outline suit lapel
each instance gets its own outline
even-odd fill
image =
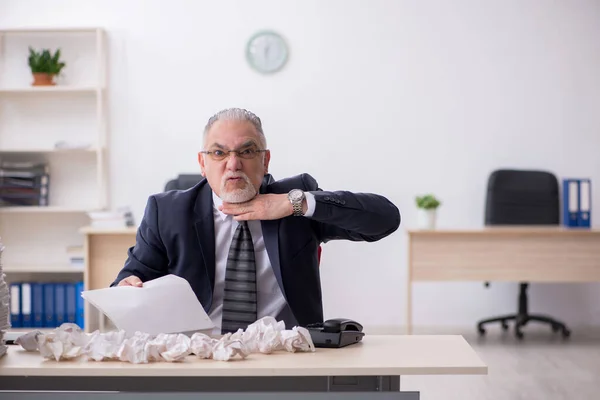
[[[199,242],[206,272],[210,281],[211,291],[214,290],[215,274],[215,239],[213,209],[212,189],[206,182],[201,189],[197,198],[194,210],[196,214],[195,226],[197,237]],[[212,292],[204,309],[208,310],[212,305]]]
[[[279,249],[279,234],[278,234],[280,223],[280,219],[275,220],[261,220],[261,226],[266,250],[274,273],[284,297],[286,296],[282,280]],[[262,194],[269,193],[268,185],[274,181],[271,175],[266,175],[260,188],[260,193]]]

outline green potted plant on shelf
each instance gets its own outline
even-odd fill
[[[441,203],[433,194],[424,194],[426,195],[416,197],[416,204],[418,208],[418,225],[420,229],[435,229],[436,224],[437,210]]]
[[[55,85],[54,78],[61,73],[62,69],[65,67],[65,63],[60,60],[61,51],[58,48],[53,55],[49,49],[42,49],[41,51],[37,51],[30,47],[29,48],[29,54],[28,63],[34,78],[32,85],[35,86],[50,86]]]

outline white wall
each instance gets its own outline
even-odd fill
[[[235,105],[253,110],[263,119],[273,157],[271,169],[277,178],[308,171],[316,177],[323,188],[378,192],[387,196],[402,210],[402,228],[390,237],[376,244],[331,243],[324,246],[323,284],[327,317],[348,316],[370,325],[403,325],[405,313],[406,229],[416,224],[414,194],[433,191],[444,201],[439,216],[439,227],[481,227],[486,179],[491,170],[501,167],[542,168],[564,176],[590,176],[593,180],[593,208],[600,210],[600,44],[600,3],[592,0],[553,2],[538,0],[485,1],[316,1],[139,1],[0,0],[0,27],[53,25],[102,26],[108,30],[110,55],[111,199],[114,206],[131,205],[140,219],[148,195],[161,190],[166,181],[180,172],[197,172],[196,159],[202,127],[212,112]],[[468,325],[485,316],[516,311],[516,284],[495,284],[488,290],[479,284],[419,284],[414,291],[416,325]],[[549,312],[573,324],[600,323],[600,297],[597,285],[534,285],[531,289],[531,306],[537,311]],[[271,28],[284,35],[291,47],[291,61],[281,73],[267,77],[256,74],[244,61],[244,45],[254,31]]]

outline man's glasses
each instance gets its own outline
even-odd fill
[[[227,151],[223,150],[201,151],[201,153],[209,155],[212,159],[216,161],[220,161],[224,160],[230,156],[230,153],[236,153],[237,156],[243,159],[254,159],[258,154],[268,151],[264,149],[247,148],[249,149],[235,150],[231,150]]]

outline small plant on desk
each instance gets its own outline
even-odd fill
[[[436,219],[436,212],[441,203],[433,194],[424,194],[426,195],[416,197],[416,204],[419,210],[418,220],[418,224],[419,228],[424,229],[435,229]]]

